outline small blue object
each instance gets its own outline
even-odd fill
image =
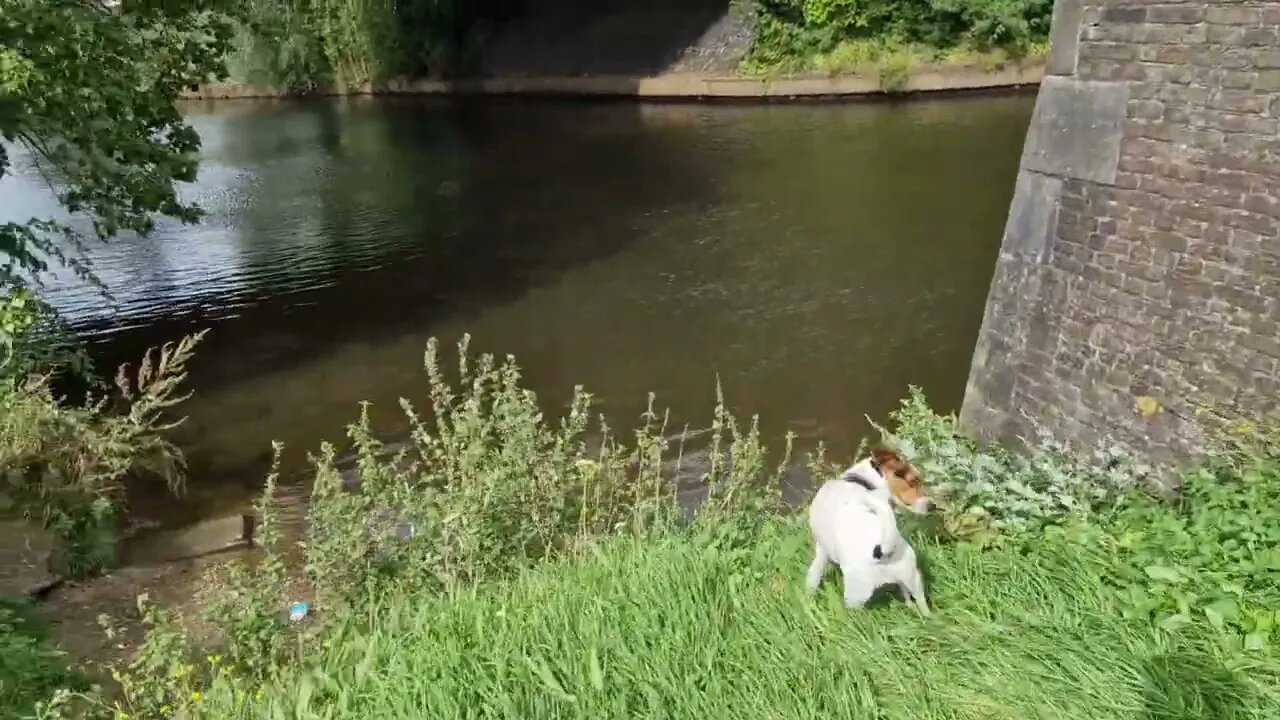
[[[292,622],[299,622],[307,617],[309,609],[308,604],[304,602],[295,602],[290,606],[289,617]]]

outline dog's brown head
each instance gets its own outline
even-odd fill
[[[877,449],[872,452],[871,461],[872,466],[885,480],[891,495],[899,505],[917,514],[926,514],[932,509],[933,503],[927,490],[924,486],[921,474],[916,467],[891,450]]]

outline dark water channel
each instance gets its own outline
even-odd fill
[[[882,416],[916,383],[943,409],[959,403],[1009,200],[1033,94],[881,104],[740,107],[530,102],[451,103],[418,99],[199,104],[188,109],[205,142],[205,165],[190,195],[210,212],[200,227],[164,226],[152,237],[93,247],[94,266],[116,295],[114,306],[69,277],[55,282],[50,297],[90,336],[107,364],[137,356],[142,348],[202,327],[213,328],[191,372],[195,390],[182,440],[193,464],[189,492],[178,504],[160,496],[138,498],[137,511],[174,525],[232,509],[260,485],[273,438],[287,443],[287,471],[297,472],[322,439],[339,439],[366,399],[389,436],[400,430],[396,398],[423,398],[422,348],[431,335],[449,344],[469,331],[478,350],[516,354],[532,387],[554,408],[579,382],[600,397],[600,408],[621,426],[640,414],[650,390],[671,407],[674,425],[706,426],[718,374],[735,411],[760,414],[763,430],[774,439],[793,429],[804,446],[823,438],[836,453],[848,453],[869,430],[862,415]],[[0,182],[0,217],[27,217],[48,210],[48,197],[29,174]]]

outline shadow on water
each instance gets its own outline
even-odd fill
[[[704,204],[714,190],[676,132],[636,144],[640,120],[634,113],[565,106],[523,115],[519,102],[499,108],[424,102],[355,100],[294,106],[286,112],[237,117],[226,128],[224,164],[259,166],[247,198],[230,219],[237,249],[247,287],[234,289],[234,303],[187,286],[176,290],[198,298],[171,297],[165,314],[147,317],[123,336],[101,315],[82,326],[88,333],[113,333],[98,353],[108,364],[129,359],[140,349],[211,321],[235,319],[218,325],[204,352],[220,355],[218,364],[200,363],[193,378],[202,391],[289,367],[356,336],[368,343],[513,300],[574,267],[608,257],[636,239],[632,217],[656,207],[685,203]],[[280,133],[269,128],[304,121],[314,128],[310,133]],[[572,232],[575,228],[606,228],[604,232]]]

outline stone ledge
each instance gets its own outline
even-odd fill
[[[885,94],[878,77],[873,74],[828,76],[782,77],[767,79],[687,73],[673,73],[650,77],[610,76],[558,77],[507,77],[436,80],[393,81],[384,84],[323,88],[306,95],[546,95],[600,97],[626,97],[640,99],[765,99],[845,97]],[[902,92],[910,93],[1008,88],[1039,84],[1044,75],[1044,63],[1010,64],[996,70],[964,66],[923,67],[912,71]],[[290,97],[298,94],[284,90],[229,83],[209,84],[184,95],[186,99],[233,99]]]

